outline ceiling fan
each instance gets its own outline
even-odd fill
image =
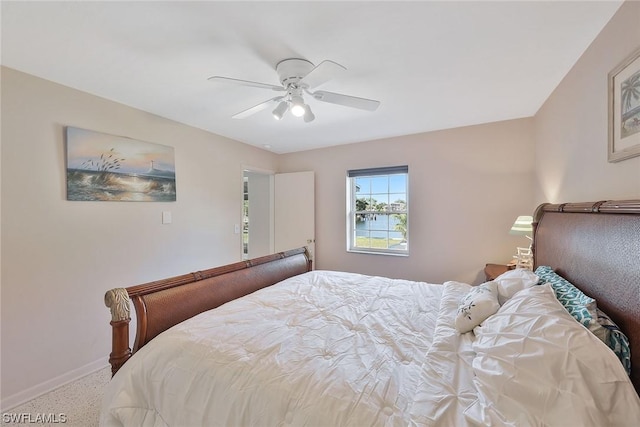
[[[273,116],[280,121],[288,110],[296,117],[303,117],[305,122],[312,122],[315,118],[310,107],[304,100],[304,93],[319,101],[370,111],[376,110],[380,104],[379,101],[320,90],[312,92],[312,89],[326,82],[347,69],[343,66],[327,59],[316,66],[309,61],[298,58],[291,58],[279,62],[275,67],[280,80],[281,86],[219,76],[211,76],[208,80],[266,89],[284,93],[231,116],[237,119],[243,119],[274,105]]]

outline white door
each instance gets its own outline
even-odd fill
[[[315,251],[315,208],[314,171],[292,173],[276,174],[274,186],[274,216],[275,220],[274,235],[275,253],[300,247],[307,246],[313,259]]]

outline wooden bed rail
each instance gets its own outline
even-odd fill
[[[107,307],[111,309],[112,349],[109,359],[113,375],[135,352],[160,333],[176,324],[205,311],[215,308],[225,303],[288,278],[311,270],[312,264],[308,249],[304,247],[236,263],[125,288],[115,288],[106,292],[104,300]],[[136,337],[133,350],[129,347],[130,299],[133,303],[136,311],[137,326]]]
[[[565,212],[588,213],[640,213],[640,200],[621,200],[619,201],[602,201],[592,202],[555,204],[547,203],[541,204],[536,210],[534,217],[534,223],[541,217],[543,212]]]

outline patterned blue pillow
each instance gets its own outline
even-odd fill
[[[587,296],[572,284],[568,281],[560,276],[547,266],[540,266],[535,270],[535,274],[540,278],[539,284],[550,283],[555,292],[557,298],[569,313],[579,322],[591,330],[598,327],[595,299]]]
[[[628,375],[631,373],[631,365],[630,348],[628,339],[624,333],[619,328],[606,314],[599,309],[597,309],[597,323],[602,326],[603,335],[602,337],[598,336],[602,334],[595,333],[617,356],[620,360]]]

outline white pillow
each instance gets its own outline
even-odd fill
[[[474,330],[476,338],[472,346],[476,354],[472,364],[479,399],[465,410],[467,420],[483,425],[548,426],[623,426],[636,425],[640,417],[640,400],[622,365],[611,350],[567,312],[557,299],[551,285],[545,284],[520,291],[502,306],[499,311]]]
[[[498,284],[498,300],[501,305],[514,295],[521,290],[534,286],[539,282],[539,277],[532,271],[520,268],[507,271],[493,280]]]
[[[455,328],[461,333],[465,333],[470,331],[494,313],[499,309],[497,285],[494,281],[490,281],[475,287],[468,292],[462,299],[459,305],[455,321]]]

